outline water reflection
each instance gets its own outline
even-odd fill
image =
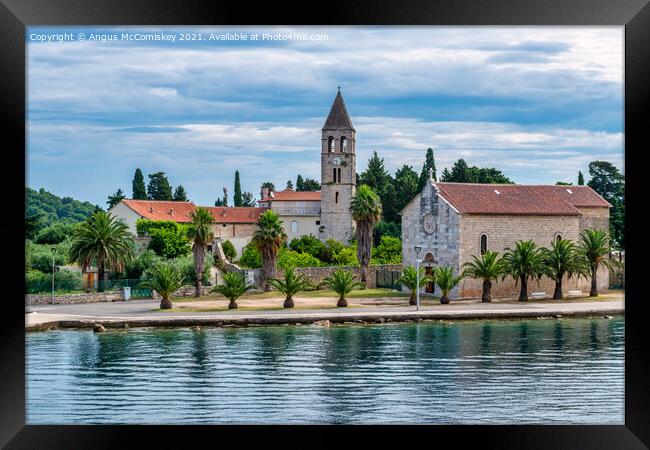
[[[136,329],[96,334],[84,331],[62,331],[27,334],[28,423],[489,423],[623,423],[624,351],[624,322],[620,316],[612,320],[578,319],[370,325],[366,326],[302,327],[285,326],[252,328]]]

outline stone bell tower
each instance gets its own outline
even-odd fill
[[[321,170],[321,217],[320,236],[321,240],[333,239],[346,244],[355,236],[355,226],[349,206],[356,189],[356,172],[355,131],[349,116],[339,88],[328,116],[322,129]]]

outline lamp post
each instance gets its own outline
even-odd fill
[[[415,246],[414,248],[416,255],[416,310],[419,311],[420,307],[420,288],[419,283],[420,279],[419,274],[419,255],[421,250],[421,246]]]
[[[51,247],[52,257],[52,285],[51,304],[55,303],[54,302],[54,298],[55,282],[55,257],[56,249],[53,245],[53,247]]]

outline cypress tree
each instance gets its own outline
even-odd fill
[[[234,192],[233,202],[235,207],[241,207],[243,203],[242,190],[241,191],[240,176],[238,169],[235,173]]]
[[[147,194],[143,174],[141,170],[137,168],[133,179],[132,186],[132,192],[133,190],[132,197],[134,199],[138,199],[142,200],[147,199]]]
[[[580,171],[579,170],[578,179],[578,185],[582,186],[583,184],[584,186],[584,177],[582,172]]]
[[[433,170],[432,171],[433,180],[437,182],[437,177],[436,170],[434,154],[432,148],[428,148],[426,152],[425,162],[422,168],[419,179],[418,186],[418,193],[422,191],[427,182],[428,178],[429,169]]]
[[[304,187],[304,182],[303,178],[300,174],[297,176],[296,185],[296,191],[303,191]]]

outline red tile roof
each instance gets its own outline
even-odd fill
[[[204,207],[211,213],[214,218],[216,223],[257,223],[259,216],[268,208],[242,207]]]
[[[321,201],[321,192],[305,191],[295,191],[288,189],[286,189],[278,192],[274,192],[272,197],[268,196],[258,202],[279,201]]]
[[[192,202],[159,201],[147,200],[140,200],[124,199],[122,202],[145,219],[154,220],[170,220],[181,223],[187,223],[191,221],[190,214],[198,207]],[[230,207],[203,207],[210,211],[216,223],[253,223],[257,222],[259,216],[266,208]]]
[[[523,185],[490,184],[452,183],[442,183],[436,183],[442,197],[462,214],[523,215],[580,215],[578,207],[607,207],[612,206],[588,186]]]
[[[190,222],[189,215],[196,209],[196,205],[191,202],[159,201],[149,200],[142,200],[124,199],[122,202],[145,219],[154,220],[172,220],[178,222]]]

